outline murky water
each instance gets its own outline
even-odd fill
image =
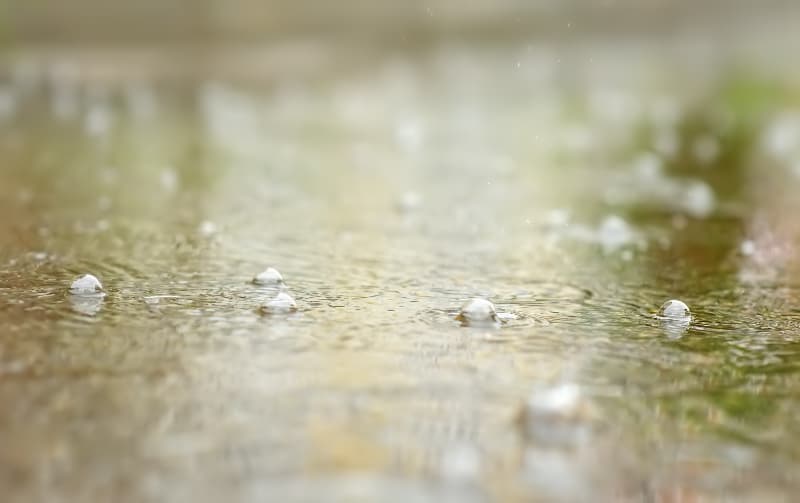
[[[800,419],[796,405],[800,390],[800,229],[796,221],[800,183],[800,89],[786,76],[779,91],[755,77],[726,76],[679,51],[654,66],[648,56],[597,48],[543,51],[526,45],[483,49],[454,46],[376,57],[337,69],[289,69],[272,77],[226,79],[194,60],[185,74],[156,67],[128,75],[110,60],[51,55],[7,61],[0,111],[0,323],[0,485],[6,501],[348,501],[711,500],[775,501],[800,489]],[[456,319],[463,304],[474,296],[491,300],[498,322],[472,327]],[[691,324],[667,324],[653,316],[668,299],[680,299],[691,308]],[[99,278],[106,296],[70,296],[71,281],[88,272]],[[282,289],[296,300],[297,311],[259,309]],[[285,285],[255,285],[251,279],[270,266],[280,271]]]

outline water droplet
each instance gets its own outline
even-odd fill
[[[283,284],[283,279],[281,273],[275,268],[270,267],[255,276],[252,281],[254,284],[261,285],[276,285]]]
[[[81,296],[94,296],[92,297],[104,296],[103,287],[98,278],[91,274],[87,274],[73,281],[70,287],[69,292],[74,295]]]
[[[457,319],[465,325],[487,323],[496,323],[498,319],[495,307],[490,301],[480,298],[473,298],[465,304],[461,308]]]
[[[282,313],[288,313],[296,311],[297,309],[296,303],[293,297],[286,292],[279,292],[276,297],[261,306],[262,311],[273,314]]]

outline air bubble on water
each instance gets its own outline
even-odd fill
[[[457,319],[466,325],[475,324],[484,324],[497,322],[498,318],[494,304],[487,300],[482,298],[473,298],[462,306],[458,315]]]
[[[290,313],[297,310],[297,306],[293,297],[286,292],[281,291],[272,299],[261,306],[261,310],[266,313],[273,314],[286,313]]]
[[[276,269],[272,267],[268,267],[268,268],[255,276],[252,281],[254,284],[261,285],[278,285],[283,284],[284,280],[280,272]]]
[[[756,250],[756,246],[754,240],[744,240],[740,245],[740,253],[745,256],[751,256],[755,254]]]
[[[699,218],[705,218],[711,215],[714,211],[716,202],[714,193],[711,187],[707,183],[697,180],[689,183],[685,191],[684,198],[684,209],[692,216]]]
[[[79,296],[85,296],[100,297],[104,296],[103,287],[98,278],[91,274],[86,274],[73,281],[70,287],[69,292],[74,295]]]
[[[198,232],[202,235],[206,237],[210,237],[217,233],[218,230],[216,225],[213,221],[205,220],[198,226]]]
[[[657,316],[659,319],[672,320],[691,320],[691,313],[687,305],[679,300],[673,299],[665,302],[660,308]]]

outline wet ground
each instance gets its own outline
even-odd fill
[[[705,54],[680,49],[653,54],[595,46],[554,51],[527,44],[479,48],[449,44],[421,50],[367,56],[311,46],[230,58],[197,53],[170,67],[163,56],[39,53],[5,59],[0,111],[0,473],[4,501],[558,501],[787,501],[800,487],[800,424],[796,405],[800,389],[800,229],[794,217],[800,204],[800,88],[790,75],[776,79],[769,69],[709,68]],[[251,284],[253,276],[270,266],[280,270],[298,311],[269,314],[259,309],[279,288]],[[501,316],[497,325],[465,326],[456,319],[461,306],[474,296],[490,299]],[[662,303],[677,297],[693,311],[689,325],[654,319]],[[96,275],[106,288],[103,298],[69,295],[70,282],[86,272]]]

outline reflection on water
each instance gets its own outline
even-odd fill
[[[318,76],[287,74],[274,80],[160,79],[158,71],[134,83],[98,63],[103,79],[65,61],[11,67],[0,98],[2,161],[0,176],[0,397],[0,486],[11,501],[283,500],[454,501],[615,498],[635,500],[732,496],[764,501],[797,489],[797,411],[800,299],[796,201],[800,132],[791,92],[765,94],[734,75],[721,84],[701,71],[677,77],[602,48],[572,54],[574,75],[566,73],[558,58],[526,46],[488,49],[446,47]],[[458,310],[471,298],[490,299],[501,323],[461,326]],[[663,301],[678,297],[692,307],[692,324],[666,327],[654,315]],[[69,296],[71,281],[88,272],[102,281],[106,297]],[[296,312],[265,316],[260,305],[293,310],[281,292],[296,302]],[[670,83],[661,90],[647,84],[660,75]],[[593,74],[597,63],[620,71]],[[278,284],[253,284],[256,274]]]

